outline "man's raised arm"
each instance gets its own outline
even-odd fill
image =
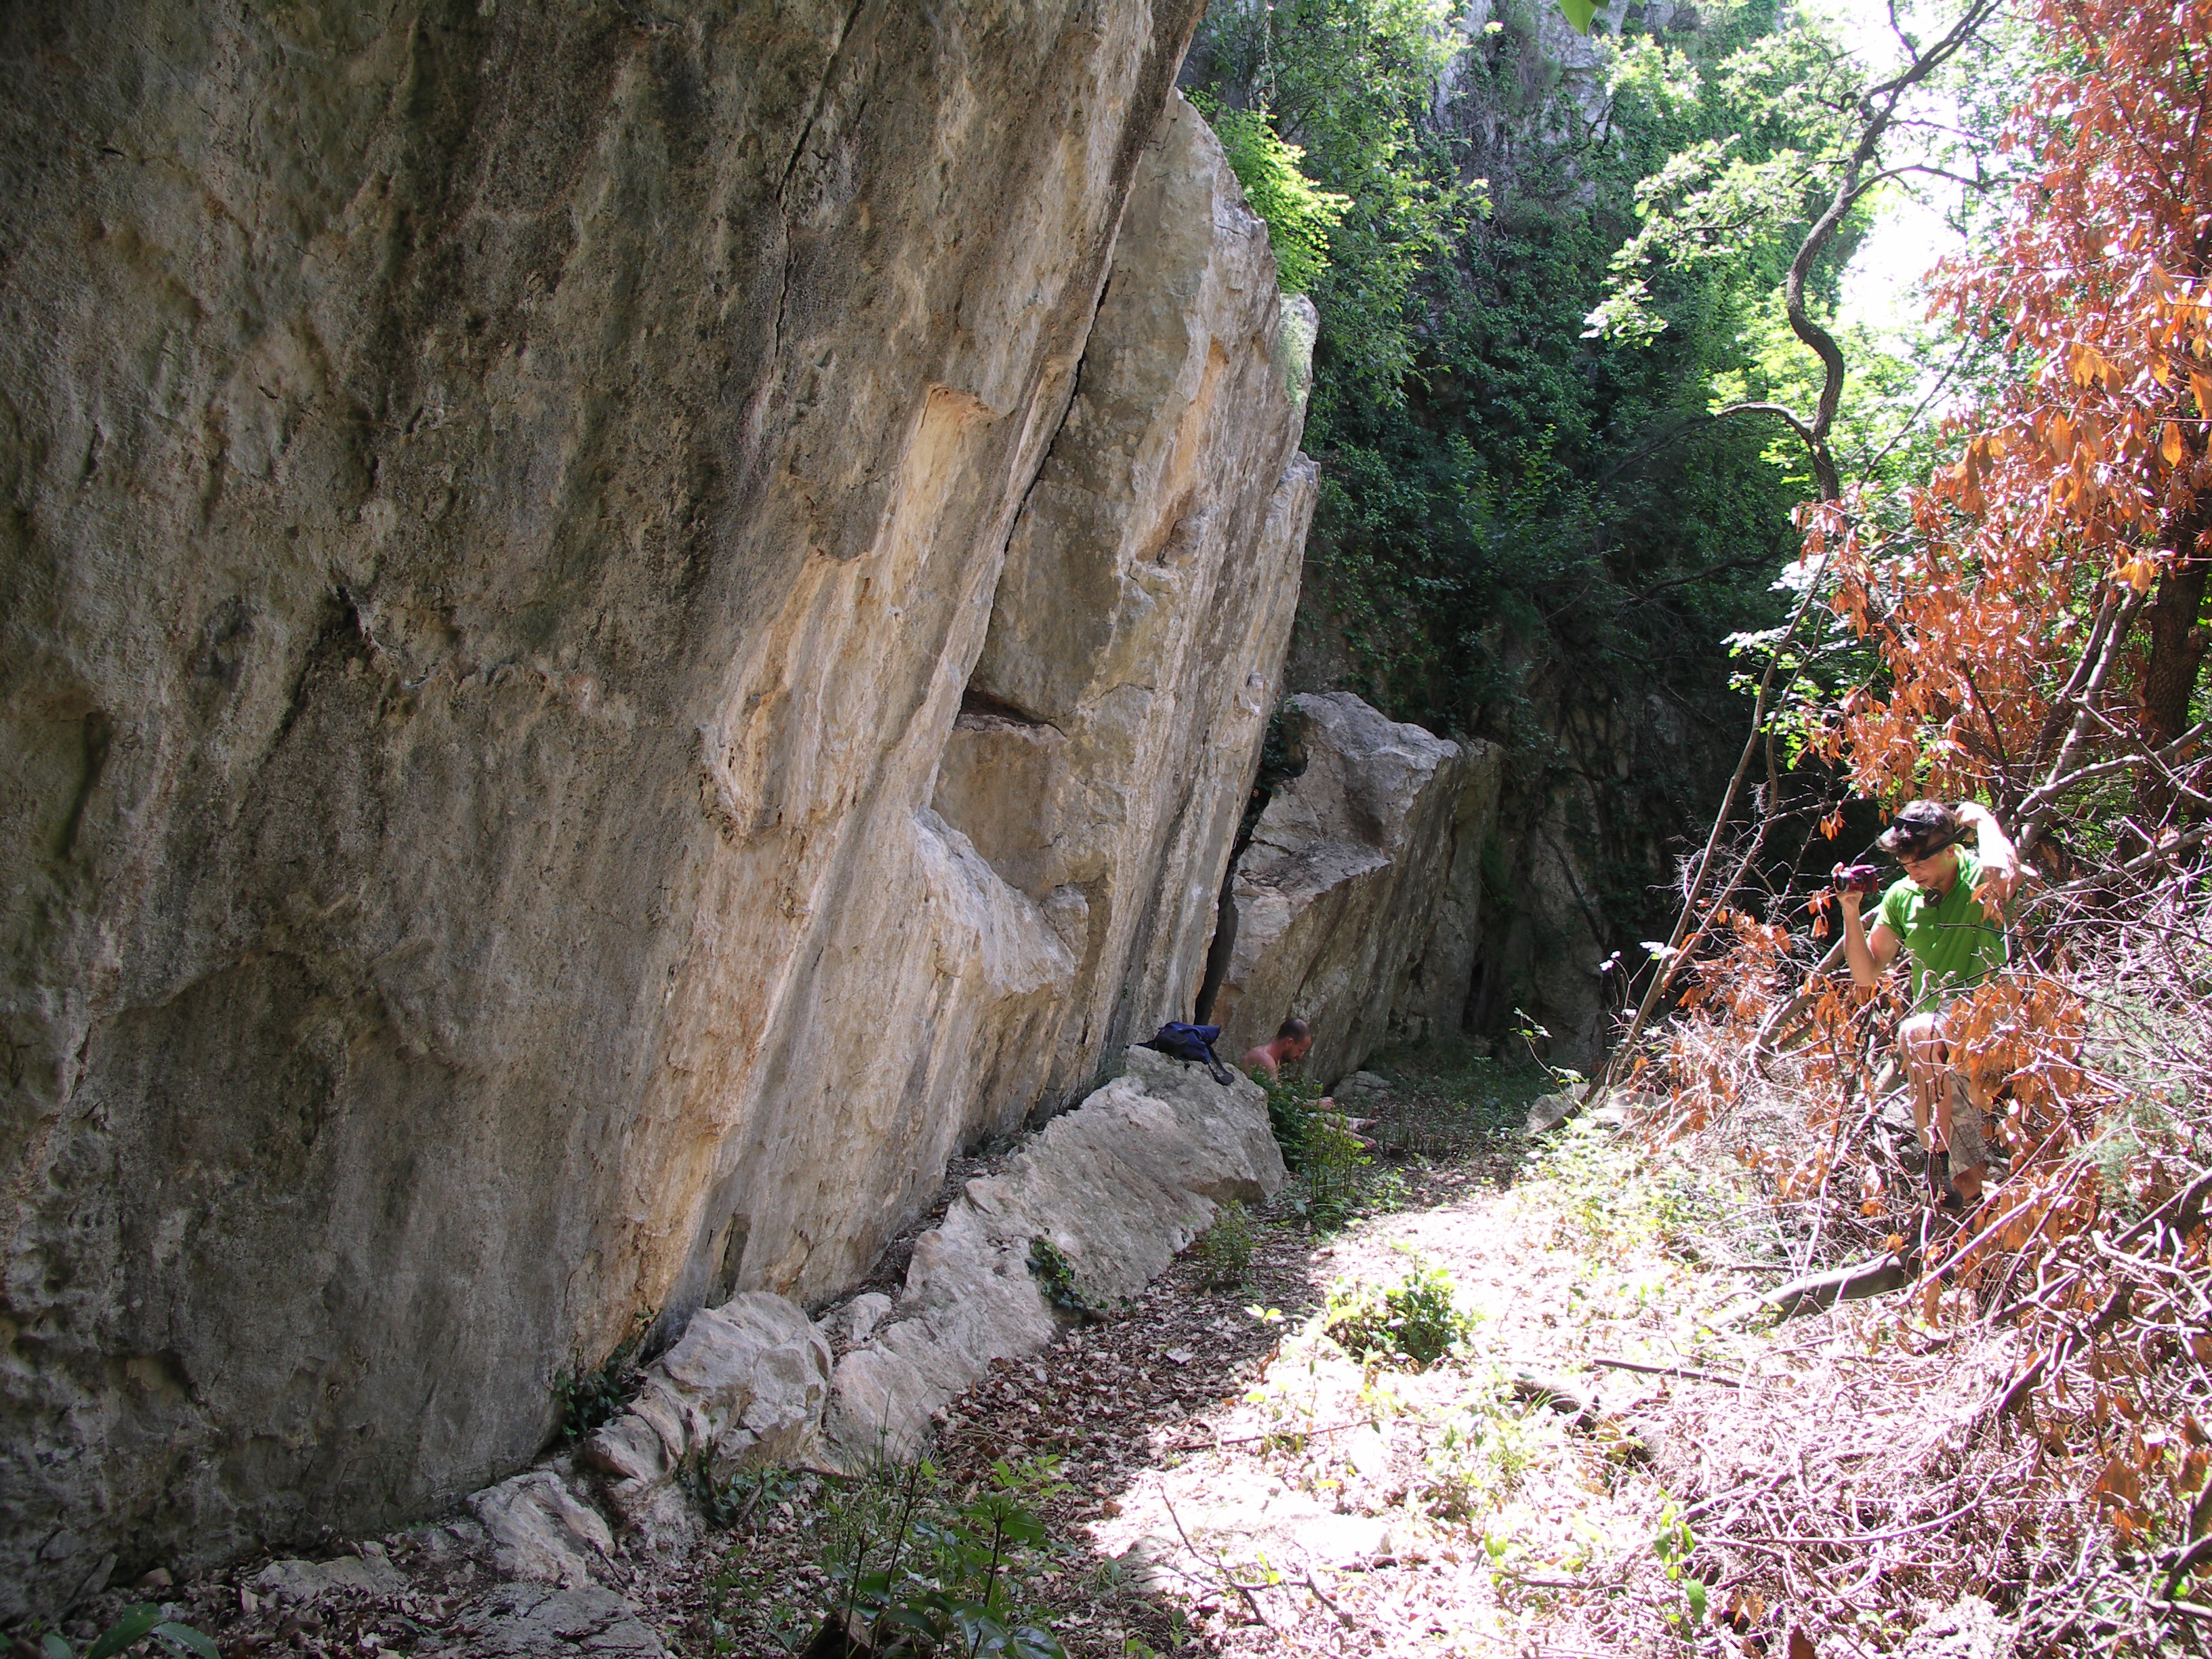
[[[1870,940],[1859,913],[1863,894],[1845,886],[1837,895],[1843,917],[1844,953],[1856,987],[1870,991],[1879,984],[1881,973],[1895,957],[1901,942],[1885,923],[1879,922]]]
[[[1987,915],[1997,919],[2021,882],[2022,873],[2016,849],[1994,813],[1977,802],[1960,802],[1954,810],[1960,821],[1975,829],[1981,876],[1974,895]]]

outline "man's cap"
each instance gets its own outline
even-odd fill
[[[1876,844],[1884,851],[1901,860],[1925,858],[1958,842],[1964,829],[1954,809],[1942,802],[1924,799],[1910,802],[1895,814],[1889,827],[1878,836]]]

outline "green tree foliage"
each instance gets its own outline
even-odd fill
[[[1352,200],[1313,292],[1322,319],[1309,442],[1325,462],[1324,503],[1314,545],[1316,598],[1342,620],[1361,690],[1401,717],[1510,737],[1528,664],[1566,647],[1591,665],[1656,666],[1681,684],[1710,683],[1721,636],[1771,617],[1765,582],[1789,555],[1794,489],[1760,434],[1692,430],[1650,458],[1637,452],[1673,427],[1705,422],[1718,375],[1734,369],[1787,254],[1758,248],[1651,277],[1673,337],[1650,349],[1583,337],[1615,250],[1638,233],[1636,186],[1674,155],[1728,141],[1757,161],[1787,146],[1787,116],[1747,148],[1715,69],[1772,25],[1753,3],[1679,40],[1637,35],[1569,46],[1583,62],[1564,70],[1549,7],[1505,10],[1469,40],[1416,0],[1284,0],[1274,8],[1217,3],[1194,62],[1218,107],[1265,108],[1317,186]]]
[[[1328,266],[1330,234],[1352,204],[1348,197],[1318,188],[1298,169],[1304,150],[1279,138],[1267,115],[1259,111],[1225,109],[1216,104],[1207,112],[1249,206],[1267,222],[1283,292],[1303,295],[1313,287]]]
[[[1198,102],[1215,120],[1237,172],[1270,227],[1279,253],[1286,227],[1269,204],[1284,198],[1276,167],[1286,152],[1327,204],[1326,261],[1300,265],[1290,291],[1311,291],[1327,321],[1333,372],[1385,404],[1396,401],[1417,361],[1415,287],[1443,255],[1451,233],[1482,201],[1480,180],[1460,181],[1438,159],[1423,125],[1436,88],[1463,44],[1447,0],[1216,0],[1194,58],[1201,66]],[[1308,228],[1316,222],[1311,210],[1291,197]]]
[[[1814,142],[1814,115],[1785,102],[1752,124],[1726,64],[1778,31],[1775,0],[1700,9],[1693,26],[1656,33],[1640,24],[1583,40],[1563,27],[1550,0],[1504,0],[1468,34],[1413,0],[1216,0],[1186,76],[1221,108],[1265,111],[1316,186],[1351,198],[1312,293],[1321,319],[1306,446],[1322,464],[1322,498],[1310,548],[1301,629],[1345,642],[1338,678],[1395,717],[1505,741],[1522,789],[1540,796],[1547,776],[1597,777],[1618,823],[1583,850],[1604,929],[1628,938],[1651,921],[1669,838],[1686,835],[1717,794],[1710,764],[1741,719],[1724,639],[1772,625],[1786,602],[1770,585],[1795,554],[1799,465],[1765,430],[1714,422],[1711,410],[1765,336],[1790,246],[1768,226],[1723,258],[1656,264],[1640,274],[1646,311],[1666,324],[1645,341],[1585,336],[1588,317],[1605,301],[1613,254],[1642,230],[1638,186],[1680,155],[1717,153],[1752,167]],[[1663,721],[1675,737],[1643,745],[1625,778],[1617,772],[1623,710],[1630,728]],[[1848,235],[1814,283],[1831,305]]]

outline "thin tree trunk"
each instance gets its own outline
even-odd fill
[[[2144,611],[2150,646],[2142,689],[2141,732],[2146,744],[2161,750],[2191,727],[2190,713],[2209,641],[2202,619],[2208,580],[2212,574],[2212,556],[2197,550],[2206,515],[2200,508],[2185,514],[2167,538],[2173,555]],[[2140,775],[2136,788],[2137,822],[2148,831],[2166,821],[2177,799],[2163,769],[2150,769]]]

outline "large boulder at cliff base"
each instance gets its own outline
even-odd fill
[[[1306,1068],[1326,1083],[1354,1067],[1387,1038],[1443,917],[1452,918],[1422,994],[1424,1018],[1454,1026],[1452,980],[1462,1001],[1477,918],[1467,890],[1479,890],[1479,847],[1496,811],[1495,749],[1473,750],[1410,724],[1392,721],[1350,692],[1293,696],[1282,711],[1287,747],[1303,769],[1273,794],[1237,862],[1229,890],[1236,933],[1211,1018],[1224,1026],[1223,1052],[1237,1053],[1269,1039],[1283,1019],[1294,1014],[1310,1023],[1316,1040]],[[1464,790],[1474,759],[1490,780]]]

